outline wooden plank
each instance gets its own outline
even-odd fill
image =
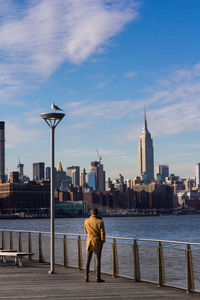
[[[162,299],[166,300],[171,299],[181,300],[188,299],[200,299],[200,294],[191,294],[188,296],[185,291],[173,288],[162,287],[158,288],[156,285],[140,282],[135,282],[131,280],[123,278],[114,278],[108,275],[103,275],[103,279],[105,279],[106,283],[96,283],[95,278],[95,274],[91,272],[90,277],[90,282],[86,283],[83,281],[84,277],[84,272],[80,270],[70,268],[66,268],[61,266],[56,266],[57,274],[48,275],[49,265],[45,263],[41,263],[25,260],[26,263],[23,268],[16,268],[12,266],[0,264],[0,277],[1,287],[0,299],[78,299],[125,299],[158,300]]]

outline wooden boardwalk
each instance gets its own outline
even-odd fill
[[[181,299],[200,299],[200,294],[186,294],[185,291],[173,288],[162,287],[160,288],[155,285],[141,282],[137,283],[131,280],[120,278],[113,278],[107,275],[101,276],[107,281],[104,283],[96,283],[94,275],[92,273],[90,277],[91,281],[87,283],[83,282],[84,272],[79,270],[70,268],[65,268],[61,266],[56,266],[57,274],[52,275],[48,275],[49,265],[42,263],[27,261],[22,268],[18,268],[10,264],[4,264],[0,263],[0,299],[55,299],[53,300],[60,299],[139,299],[143,300],[148,299],[172,299],[176,300]]]

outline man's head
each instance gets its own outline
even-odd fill
[[[91,211],[91,215],[95,215],[98,216],[98,209],[96,208],[92,208]]]

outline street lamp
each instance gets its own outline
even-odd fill
[[[55,237],[54,228],[54,178],[54,137],[55,129],[56,127],[65,115],[64,113],[60,113],[54,112],[56,113],[42,113],[40,114],[50,128],[51,139],[50,148],[50,157],[51,167],[50,188],[50,229],[51,234],[50,243],[50,269],[48,273],[51,274],[57,273],[55,271],[55,248],[54,235]]]

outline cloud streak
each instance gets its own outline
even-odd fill
[[[41,136],[42,132],[37,130],[38,129],[32,129],[28,128],[26,129],[19,126],[9,121],[6,121],[6,129],[5,127],[6,133],[6,146],[7,148],[11,148],[17,145],[29,143],[33,143],[33,141],[35,141]]]
[[[56,1],[52,0],[34,0],[16,4],[16,2],[11,0],[1,6],[0,31],[0,53],[1,57],[0,64],[0,84],[1,90],[0,99],[11,96],[16,93],[30,88],[30,82],[47,79],[63,62],[69,62],[75,64],[79,64],[93,54],[98,53],[115,36],[121,32],[126,24],[138,17],[138,7],[133,1],[125,0],[123,2],[112,0],[108,2],[105,0],[60,0]]]
[[[154,87],[154,91],[147,97],[142,98],[116,101],[97,101],[92,103],[82,102],[67,103],[65,108],[70,111],[72,116],[75,118],[87,119],[89,117],[94,123],[96,119],[111,121],[126,118],[133,119],[132,125],[129,125],[129,131],[121,125],[123,133],[111,136],[115,140],[119,140],[122,142],[137,139],[143,124],[138,123],[138,117],[135,122],[133,116],[143,115],[143,109],[145,105],[147,108],[147,115],[149,128],[153,136],[170,135],[177,134],[183,132],[190,132],[200,130],[200,117],[199,113],[200,109],[200,64],[196,64],[196,65],[186,68],[175,69],[164,78],[159,79]],[[110,129],[112,125],[110,121]]]

